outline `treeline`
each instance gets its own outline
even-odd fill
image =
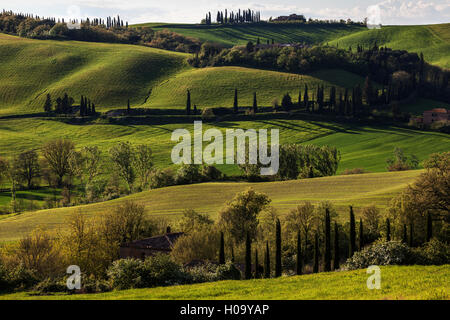
[[[78,24],[78,20],[66,21],[53,18],[43,18],[36,16],[25,14],[17,14],[10,11],[3,11],[0,15],[0,32],[3,32],[24,37],[36,39],[65,39],[81,41],[135,44],[145,45],[163,49],[184,52],[198,52],[201,44],[199,40],[178,34],[165,30],[156,32],[148,27],[140,27],[132,28],[128,27],[128,23],[120,19],[120,16],[114,17],[109,17],[105,20],[100,18],[81,20],[78,26],[72,28],[71,24]]]
[[[367,19],[361,22],[357,21],[353,21],[349,19],[332,20],[328,19],[323,20],[310,18],[307,19],[303,14],[292,14],[288,16],[280,16],[275,18],[271,17],[269,18],[269,22],[274,23],[283,23],[306,24],[330,25],[350,25],[367,26]]]
[[[261,22],[261,14],[259,11],[255,11],[251,9],[246,9],[242,10],[240,9],[236,12],[225,9],[224,11],[218,11],[216,16],[216,20],[215,20],[217,24],[233,24],[254,23]],[[208,25],[212,25],[212,17],[211,12],[207,12],[205,19],[201,22]]]
[[[52,102],[51,94],[47,94],[45,102],[43,108],[44,112],[48,114],[53,114],[51,113],[70,115],[76,113],[78,109],[79,116],[89,116],[96,115],[96,109],[95,104],[91,102],[91,100],[84,96],[81,96],[79,107],[77,108],[73,105],[75,100],[66,93],[65,92],[63,98],[59,97],[55,100],[55,103]]]
[[[360,46],[354,52],[352,48],[346,49],[330,46],[295,46],[291,45],[283,46],[276,45],[258,46],[250,42],[245,46],[237,46],[230,49],[224,49],[219,46],[208,43],[203,44],[199,53],[188,60],[194,67],[219,66],[244,66],[300,73],[306,73],[321,69],[332,68],[338,68],[367,77],[372,81],[382,85],[382,89],[375,89],[374,84],[370,83],[372,92],[367,94],[365,102],[369,105],[388,104],[394,101],[406,99],[414,94],[444,101],[450,103],[450,96],[449,71],[426,63],[422,54],[418,55],[401,50],[393,50],[376,46],[366,49]]]

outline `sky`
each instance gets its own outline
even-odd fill
[[[73,18],[102,17],[119,14],[122,18],[130,23],[161,22],[198,23],[209,10],[215,18],[214,12],[227,8],[233,10],[240,8],[249,8],[261,11],[263,19],[294,13],[303,14],[307,17],[323,19],[350,19],[360,21],[367,17],[376,24],[380,23],[384,25],[408,25],[446,23],[450,23],[450,0],[334,0],[243,0],[239,1],[229,0],[139,0],[130,1],[114,0],[70,0],[66,1],[48,0],[22,0],[10,1],[0,0],[0,8],[20,12],[32,13],[42,16]]]

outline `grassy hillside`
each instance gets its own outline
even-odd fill
[[[75,207],[52,209],[0,217],[0,241],[7,241],[16,240],[38,226],[53,229],[64,228],[64,223],[69,215],[78,211],[90,216],[108,211],[120,202],[131,199],[144,205],[149,216],[164,217],[170,220],[176,218],[186,209],[194,209],[202,213],[208,213],[214,218],[225,203],[231,200],[235,194],[251,187],[258,191],[266,193],[272,200],[272,205],[283,215],[302,201],[309,201],[316,203],[324,200],[328,200],[334,203],[341,214],[341,219],[346,219],[348,205],[354,205],[357,215],[361,207],[374,204],[381,208],[386,207],[392,197],[403,189],[419,175],[421,171],[406,171],[408,172],[376,173],[359,175],[339,176],[281,182],[259,183],[208,183],[184,186],[177,186],[143,192],[123,198],[105,202]]]
[[[19,114],[41,112],[47,93],[51,94],[54,100],[66,92],[79,103],[80,95],[87,95],[96,105],[99,111],[117,108],[126,108],[127,99],[131,99],[132,107],[185,108],[186,89],[192,89],[193,98],[203,107],[215,107],[232,106],[233,91],[237,86],[241,91],[241,103],[249,105],[254,91],[258,91],[260,104],[269,106],[274,98],[280,99],[284,93],[289,92],[296,96],[299,88],[307,84],[311,87],[321,83],[328,85],[332,83],[341,87],[351,87],[364,81],[361,77],[339,70],[322,71],[308,76],[243,68],[219,68],[195,69],[187,65],[186,60],[189,55],[139,46],[67,41],[51,41],[33,40],[0,34],[0,54],[2,61],[0,68],[0,78],[7,80],[0,83],[0,115]]]
[[[368,47],[376,43],[381,46],[387,46],[394,49],[401,49],[418,53],[423,52],[426,61],[433,64],[450,69],[450,24],[442,24],[438,25],[418,26],[387,26],[380,29],[369,30],[367,29],[338,38],[329,43],[343,47],[347,47],[351,46],[355,49],[358,44]]]
[[[188,55],[139,46],[66,41],[44,41],[21,38],[0,34],[0,55],[1,59],[0,70],[0,114],[42,112],[42,107],[47,93],[51,94],[55,100],[57,96],[62,96],[65,92],[74,97],[78,104],[81,94],[89,97],[100,107],[126,107],[128,97],[133,104],[143,103],[148,95],[152,86],[171,76],[178,71],[187,67],[185,61]]]
[[[351,124],[343,124],[321,121],[307,121],[290,119],[258,120],[249,117],[249,121],[218,122],[214,125],[204,123],[203,130],[215,127],[225,132],[226,128],[259,129],[279,128],[280,132],[280,143],[303,143],[335,146],[341,151],[342,159],[340,165],[339,172],[356,167],[361,167],[372,172],[380,172],[385,171],[386,159],[391,156],[395,147],[403,148],[406,154],[416,154],[421,161],[427,158],[430,153],[448,151],[450,144],[450,139],[448,135],[443,133],[417,131],[390,126],[373,127]],[[146,143],[151,145],[154,155],[156,165],[160,167],[171,166],[171,151],[176,143],[171,141],[171,135],[174,129],[185,128],[192,131],[194,125],[181,123],[163,124],[158,119],[142,120],[121,124],[113,124],[101,119],[87,125],[65,123],[59,120],[35,118],[16,119],[0,119],[0,156],[10,157],[19,152],[27,149],[39,147],[47,141],[60,137],[72,139],[78,147],[97,145],[106,154],[109,149],[119,141],[128,141],[136,144]],[[229,173],[236,173],[236,167],[224,166],[220,168]]]
[[[160,108],[169,107],[183,108],[186,104],[186,90],[191,90],[193,104],[197,104],[199,108],[210,107],[233,107],[234,89],[238,87],[239,95],[239,105],[244,106],[252,106],[253,100],[253,93],[256,92],[259,106],[271,106],[275,98],[280,102],[283,94],[290,93],[295,103],[298,99],[299,88],[304,90],[305,84],[311,89],[323,83],[327,88],[334,84],[338,88],[349,88],[365,82],[363,77],[341,70],[324,70],[307,75],[300,75],[296,74],[238,67],[216,67],[190,70],[180,73],[154,87],[147,106]]]
[[[56,299],[79,299],[83,300],[96,299],[150,300],[154,299],[163,300],[181,300],[185,299],[204,300],[324,300],[425,300],[450,300],[450,265],[442,266],[391,266],[381,267],[381,290],[369,290],[366,285],[368,276],[365,270],[325,273],[271,279],[239,281],[227,281],[190,285],[119,291],[99,294],[40,296],[33,296],[26,293],[20,293],[0,296],[0,299],[35,299],[39,300]]]
[[[262,43],[274,39],[275,42],[280,43],[305,42],[310,44],[326,42],[352,33],[360,31],[365,28],[358,26],[351,26],[343,25],[330,27],[328,26],[310,25],[262,23],[258,24],[230,25],[213,25],[209,26],[194,24],[166,24],[150,23],[146,24],[133,25],[136,26],[148,26],[157,31],[167,29],[187,36],[196,38],[205,41],[220,43],[226,46],[242,45],[250,41],[256,42],[259,37]]]

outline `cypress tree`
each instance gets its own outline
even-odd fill
[[[362,250],[364,245],[364,238],[363,227],[363,223],[362,218],[360,218],[359,233],[359,250]]]
[[[407,238],[408,240],[407,235],[407,227],[405,223],[403,226],[403,232],[402,241],[405,245],[406,244],[408,243]]]
[[[235,262],[234,249],[232,245],[231,250],[231,262],[234,263]]]
[[[350,243],[349,254],[351,258],[356,250],[356,238],[355,221],[355,217],[354,215],[352,206],[350,206]]]
[[[303,101],[304,107],[305,107],[307,112],[311,111],[309,109],[309,100],[308,91],[308,87],[305,83],[305,89]]]
[[[186,111],[187,115],[190,115],[191,111],[191,99],[190,90],[187,90],[187,96],[186,107]]]
[[[44,112],[49,113],[52,111],[52,106],[51,95],[48,93],[46,97],[46,100],[44,106]]]
[[[280,277],[282,273],[281,256],[281,226],[280,221],[281,220],[277,219],[276,226],[276,252],[275,271],[275,277]]]
[[[433,236],[432,227],[432,217],[431,213],[428,212],[427,217],[427,239],[426,237],[427,242],[429,242]]]
[[[296,269],[296,273],[297,275],[301,275],[302,273],[302,260],[301,243],[301,239],[300,230],[297,234],[297,258]]]
[[[391,241],[391,237],[390,232],[391,232],[390,227],[390,220],[388,217],[386,220],[386,241],[389,241],[387,242]]]
[[[270,268],[270,255],[269,244],[267,240],[266,243],[265,255],[264,268],[264,278],[270,278],[270,273],[271,275]]]
[[[315,234],[314,249],[314,260],[313,269],[313,273],[318,273],[319,271],[319,239],[317,231]]]
[[[335,222],[334,227],[334,263],[333,268],[334,270],[338,270],[340,266],[339,263],[340,263],[339,250],[339,239],[338,226],[337,222]]]
[[[246,241],[245,246],[246,244],[245,259],[245,278],[246,280],[251,279],[252,272],[251,267],[251,242],[249,233],[247,231]]]
[[[234,94],[234,102],[233,106],[234,110],[234,113],[238,113],[238,93],[237,89],[235,89]]]
[[[254,276],[257,280],[258,279],[261,277],[259,271],[259,267],[258,252],[256,248],[255,250],[255,272]]]
[[[253,103],[253,112],[256,113],[257,113],[258,106],[257,103],[257,99],[256,92],[254,92]]]
[[[324,266],[324,271],[326,272],[331,271],[331,225],[329,209],[327,207],[325,217],[325,245]]]
[[[410,231],[409,246],[412,247],[413,247],[414,242],[413,233],[413,224],[411,221],[410,226]]]
[[[219,264],[225,264],[225,256],[224,239],[224,235],[222,231],[221,234],[220,241],[219,258]]]
[[[298,107],[300,108],[302,105],[302,93],[300,88],[299,92],[298,101]]]
[[[128,98],[127,103],[127,114],[130,114],[131,110],[130,104],[130,100]]]

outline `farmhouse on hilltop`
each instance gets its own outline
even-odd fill
[[[428,125],[438,122],[450,122],[450,111],[445,108],[433,108],[435,109],[424,111],[423,113],[423,117],[420,117],[414,118],[415,122],[418,123]]]
[[[149,256],[152,256],[159,253],[164,253],[168,254],[172,251],[174,244],[178,238],[184,234],[182,231],[178,233],[167,233],[163,235],[156,236],[144,239],[122,244],[120,248],[120,258],[124,259],[129,258],[144,259]]]

